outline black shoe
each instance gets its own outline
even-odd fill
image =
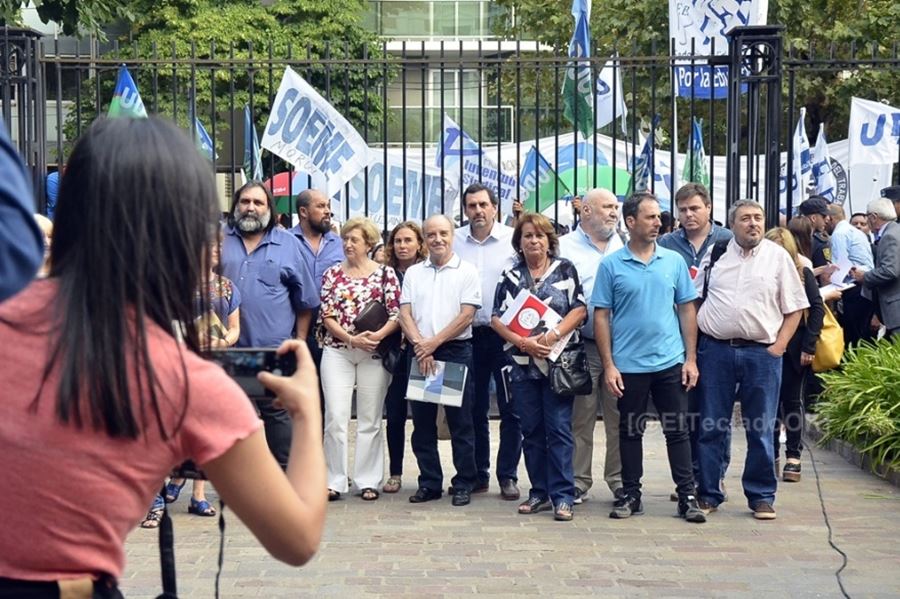
[[[489,491],[489,482],[480,482],[476,483],[471,492],[473,494],[479,494],[484,493]],[[452,496],[456,492],[454,487],[451,484],[447,489],[447,494]]]
[[[801,465],[799,461],[795,461],[793,458],[789,458],[783,469],[782,477],[785,482],[799,482],[801,479]]]
[[[616,500],[613,506],[613,508],[608,517],[616,519],[623,519],[628,518],[633,515],[639,515],[643,514],[642,504],[640,498],[628,495],[626,495],[621,498]]]
[[[440,491],[435,491],[422,487],[421,487],[416,491],[415,495],[409,497],[409,503],[422,503],[439,499],[443,496]]]
[[[471,500],[471,495],[469,491],[464,489],[460,489],[455,491],[452,498],[452,505],[457,507],[462,506],[468,505]]]
[[[510,478],[500,482],[500,492],[502,499],[510,501],[520,499],[520,491],[515,481]]]
[[[588,500],[588,490],[582,490],[576,487],[574,494],[573,505],[579,505],[583,504],[583,502]]]
[[[678,514],[683,518],[689,522],[696,523],[702,523],[706,522],[706,517],[704,513],[700,508],[697,500],[694,495],[686,495],[678,499]]]

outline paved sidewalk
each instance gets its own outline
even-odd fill
[[[608,519],[611,497],[602,481],[603,429],[598,422],[594,461],[596,482],[589,501],[578,507],[572,523],[555,522],[550,511],[529,517],[516,515],[516,502],[501,501],[495,480],[489,494],[475,495],[471,506],[454,509],[447,498],[415,507],[406,500],[415,489],[416,464],[407,443],[406,472],[402,492],[368,503],[353,495],[329,505],[328,523],[320,552],[306,568],[292,569],[271,559],[233,515],[226,511],[227,541],[221,597],[454,597],[477,594],[499,597],[529,596],[676,597],[840,597],[835,572],[842,558],[829,546],[809,452],[803,451],[803,482],[779,485],[776,521],[758,522],[752,518],[740,489],[740,474],[746,447],[741,430],[735,430],[732,466],[726,479],[731,499],[703,525],[689,524],[675,517],[675,505],[667,499],[673,487],[666,460],[664,440],[657,425],[650,425],[645,443],[644,515],[621,521]],[[850,597],[900,597],[900,493],[898,489],[856,469],[834,453],[813,448],[835,542],[850,558],[842,578]],[[188,488],[173,508],[180,597],[212,597],[218,548],[217,520],[187,515]],[[123,589],[127,597],[154,597],[161,591],[156,532],[138,529],[129,538]],[[446,478],[452,473],[449,442],[440,443]],[[520,466],[522,491],[529,487],[523,462]],[[497,423],[492,421],[492,439],[496,439]]]

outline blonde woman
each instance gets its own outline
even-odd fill
[[[331,502],[349,491],[348,460],[348,430],[354,386],[356,390],[357,430],[354,472],[353,479],[364,501],[378,500],[384,469],[384,444],[382,432],[382,413],[385,395],[391,376],[383,367],[376,350],[381,341],[398,330],[400,286],[393,268],[379,264],[370,258],[371,251],[380,241],[379,230],[369,219],[355,218],[346,222],[341,230],[345,260],[324,271],[317,337],[323,352],[320,372],[324,394],[325,412],[324,446],[327,466],[328,497]],[[358,331],[354,322],[366,306],[373,301],[382,302],[388,314],[389,320],[377,331]]]
[[[804,286],[810,306],[806,318],[802,319],[783,356],[782,375],[774,437],[774,454],[777,465],[779,459],[780,445],[779,437],[782,425],[786,428],[786,461],[782,475],[783,479],[788,482],[799,482],[801,474],[800,458],[802,449],[801,438],[803,413],[801,397],[802,391],[802,383],[811,367],[815,352],[815,347],[821,331],[824,315],[824,305],[813,270],[802,263],[794,235],[786,228],[778,227],[767,231],[765,237],[783,247],[789,254],[797,269]]]

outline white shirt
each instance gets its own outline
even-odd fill
[[[606,250],[601,252],[579,224],[575,230],[559,238],[559,250],[560,256],[567,259],[573,263],[575,267],[586,298],[591,298],[593,290],[595,277],[604,258],[623,247],[622,241],[617,232],[613,232],[607,243]],[[582,335],[589,339],[594,339],[593,325],[594,313],[593,309],[588,309],[588,317],[582,328]]]
[[[774,343],[786,315],[810,306],[800,276],[788,253],[774,242],[764,239],[746,258],[742,254],[742,250],[735,240],[730,241],[726,251],[710,270],[710,282],[707,296],[698,313],[698,324],[701,331],[709,336],[723,340],[737,338],[768,344]]]
[[[413,318],[419,331],[424,337],[429,338],[444,329],[460,314],[463,305],[471,305],[479,309],[482,303],[480,283],[477,271],[473,265],[462,260],[454,253],[444,266],[438,267],[432,263],[430,258],[411,266],[405,274],[401,295],[400,304],[410,304]],[[470,326],[454,339],[463,340],[471,338],[472,330]]]
[[[463,260],[475,266],[480,276],[482,305],[474,317],[474,326],[490,326],[491,314],[496,288],[503,272],[515,265],[518,259],[512,244],[513,228],[495,221],[488,236],[481,243],[471,235],[470,224],[456,229],[453,250]]]

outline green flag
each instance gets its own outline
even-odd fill
[[[685,158],[685,163],[682,175],[682,181],[699,183],[709,188],[709,176],[706,164],[706,157],[702,137],[701,121],[695,118],[692,125],[688,152]]]

